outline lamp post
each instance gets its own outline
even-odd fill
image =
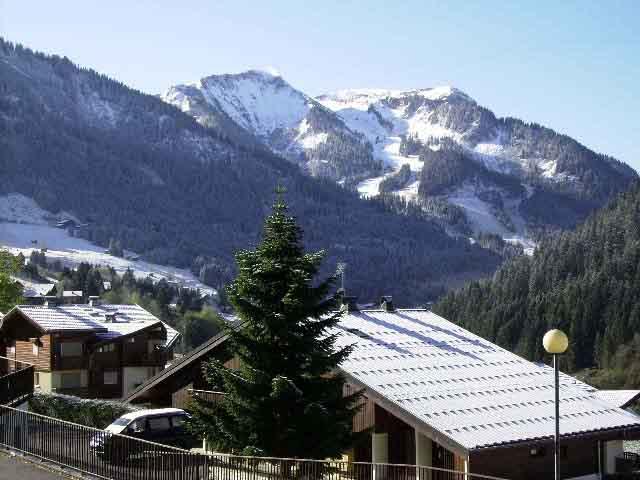
[[[555,425],[554,448],[554,456],[555,480],[560,480],[560,472],[559,425],[559,374],[558,355],[564,353],[568,346],[568,339],[565,333],[557,329],[552,329],[545,334],[543,338],[543,345],[546,351],[553,356],[553,360],[555,387]]]

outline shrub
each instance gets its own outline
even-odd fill
[[[30,411],[47,416],[95,428],[103,429],[110,424],[117,418],[125,414],[140,409],[129,404],[117,401],[94,399],[85,399],[68,395],[41,393],[35,393],[29,401]]]

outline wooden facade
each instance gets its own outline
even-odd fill
[[[16,340],[12,342],[13,353],[10,357],[34,365],[35,369],[47,371],[51,370],[52,366],[52,340],[51,335],[43,335],[43,336],[25,340]]]
[[[1,342],[2,348],[11,358],[34,365],[36,388],[46,392],[53,392],[93,398],[122,398],[127,392],[124,382],[125,368],[134,371],[137,376],[143,377],[142,381],[163,369],[173,355],[172,348],[168,350],[158,347],[164,344],[167,332],[161,324],[155,324],[128,335],[116,335],[105,340],[95,332],[58,331],[54,333],[44,333],[29,319],[17,310],[7,322],[3,322],[2,337]]]

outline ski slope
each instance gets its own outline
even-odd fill
[[[83,262],[92,264],[113,267],[120,275],[130,268],[138,279],[150,276],[155,282],[164,279],[187,288],[198,289],[204,294],[213,295],[217,293],[214,289],[202,283],[189,270],[155,264],[141,260],[135,260],[118,257],[105,253],[104,249],[84,239],[70,236],[66,230],[51,226],[57,221],[64,219],[75,219],[70,213],[64,212],[53,214],[41,208],[31,198],[15,193],[0,197],[0,248],[4,248],[15,254],[22,253],[27,259],[33,250],[46,249],[46,256],[49,261],[59,260],[65,266],[74,267]]]

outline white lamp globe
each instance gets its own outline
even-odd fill
[[[562,354],[567,350],[568,346],[568,338],[566,334],[562,331],[558,329],[552,329],[545,334],[543,338],[543,345],[546,351],[551,354]]]

